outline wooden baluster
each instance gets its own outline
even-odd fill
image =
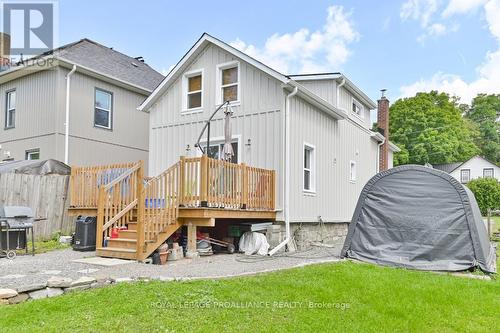
[[[200,165],[201,169],[200,180],[200,206],[203,207],[208,207],[208,192],[209,170],[209,163],[208,156],[204,154],[201,158]]]
[[[144,246],[145,238],[144,232],[145,232],[144,226],[145,220],[144,222],[145,214],[145,197],[143,181],[144,177],[144,161],[139,161],[140,165],[137,174],[137,193],[136,195],[138,199],[137,220],[137,234],[136,232],[137,237],[136,250],[137,258],[141,258]]]

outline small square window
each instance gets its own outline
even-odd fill
[[[353,97],[352,102],[352,113],[359,117],[363,117],[363,113],[364,109],[363,105],[355,99]]]
[[[40,158],[40,150],[38,149],[33,149],[25,152],[25,159],[28,160],[39,160]]]
[[[494,178],[494,169],[492,168],[484,168],[483,171],[483,177],[486,178]]]
[[[461,183],[468,183],[470,180],[470,170],[468,169],[463,169],[460,171],[461,179]]]

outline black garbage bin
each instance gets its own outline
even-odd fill
[[[78,251],[94,251],[96,248],[96,217],[92,216],[78,216],[76,221],[75,230],[73,241],[73,250]]]

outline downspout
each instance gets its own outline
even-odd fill
[[[342,74],[342,79],[341,83],[337,86],[336,95],[336,108],[339,109],[339,104],[340,92],[340,88],[345,85],[346,81],[345,77]]]
[[[73,67],[70,72],[66,75],[66,99],[65,120],[65,148],[64,163],[67,164],[69,163],[69,132],[70,102],[70,82],[71,76],[76,70],[76,65],[73,65]]]
[[[283,209],[285,224],[285,240],[278,245],[270,251],[269,251],[268,255],[271,256],[273,255],[282,248],[289,243],[291,239],[290,228],[289,203],[290,205],[290,176],[291,172],[290,167],[290,157],[291,153],[290,140],[290,101],[292,97],[296,95],[299,87],[295,86],[294,90],[286,96],[285,108],[284,117],[284,150],[285,154],[283,190]]]
[[[380,150],[383,144],[385,143],[386,139],[384,136],[383,139],[377,146],[377,161],[376,172],[379,173],[380,171]]]

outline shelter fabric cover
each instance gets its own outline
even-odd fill
[[[20,174],[43,175],[55,174],[62,175],[71,175],[71,168],[67,165],[62,162],[52,159],[46,160],[24,160],[4,162],[0,163],[0,173],[16,173]]]
[[[405,165],[382,172],[376,175],[365,185],[357,204],[342,251],[342,256],[374,263],[425,270],[452,271],[466,270],[473,267],[479,267],[483,272],[496,273],[496,258],[495,251],[489,239],[478,205],[472,192],[447,173],[418,165]]]
[[[244,233],[240,239],[239,244],[239,248],[240,252],[244,252],[246,256],[247,255],[258,254],[262,256],[268,255],[267,254],[270,246],[265,235],[257,232],[248,231]]]

